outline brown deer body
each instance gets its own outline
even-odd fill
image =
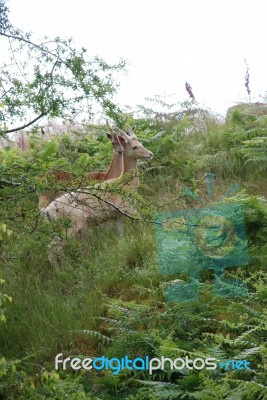
[[[100,188],[87,189],[69,193],[59,197],[41,211],[48,221],[52,221],[64,217],[71,219],[71,226],[67,232],[67,237],[74,237],[80,231],[93,224],[98,224],[111,219],[117,219],[120,213],[133,215],[136,212],[130,204],[119,193],[115,193],[109,190],[113,183],[119,183],[123,175],[132,171],[137,170],[137,159],[151,159],[154,155],[142,145],[137,139],[131,129],[130,135],[123,132],[123,134],[118,136],[120,142],[123,147],[123,170],[119,178],[109,180],[100,185]],[[56,237],[49,247],[48,256],[52,265],[57,266],[60,264],[58,257],[58,253],[64,245],[64,240]],[[131,180],[123,185],[123,189],[133,192],[137,189],[139,182],[139,176],[134,176]]]

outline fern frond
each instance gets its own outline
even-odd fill
[[[154,381],[138,381],[139,384],[149,387],[155,397],[160,400],[180,400],[188,398],[187,394],[182,390],[180,388],[178,385],[171,383],[162,382]]]
[[[106,344],[112,342],[112,339],[107,336],[104,335],[99,332],[90,330],[75,330],[74,332],[76,333],[88,335],[88,336],[99,339],[103,344]]]

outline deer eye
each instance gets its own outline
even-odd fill
[[[135,146],[131,148],[134,149],[134,150],[139,148],[136,146]]]

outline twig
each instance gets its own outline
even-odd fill
[[[31,45],[37,48],[41,51],[45,53],[50,54],[51,56],[59,58],[58,55],[59,54],[55,54],[47,49],[42,48],[41,46],[36,44],[32,42],[31,41],[19,36],[15,35],[7,34],[3,32],[0,32],[0,35],[9,38],[21,41]],[[64,61],[62,60],[61,60],[62,62]]]
[[[22,183],[13,182],[15,183],[3,180],[0,180],[0,187],[11,186],[20,186],[21,184]]]
[[[41,113],[40,115],[31,121],[24,125],[16,128],[10,129],[6,131],[4,131],[5,135],[7,133],[10,133],[18,131],[23,129],[26,128],[34,123],[46,115],[46,113]]]

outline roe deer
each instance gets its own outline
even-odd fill
[[[153,153],[146,149],[137,139],[132,129],[131,128],[128,134],[124,132],[117,137],[123,148],[123,170],[119,178],[109,180],[99,185],[99,188],[87,188],[78,190],[78,191],[65,194],[55,200],[41,211],[48,221],[52,221],[64,217],[70,218],[71,226],[67,231],[67,237],[74,237],[80,231],[85,230],[87,226],[94,224],[98,224],[112,219],[116,219],[121,213],[129,215],[135,213],[135,211],[128,201],[122,198],[122,195],[111,190],[112,184],[117,184],[121,182],[124,174],[133,171],[137,171],[137,159],[152,159]],[[58,253],[64,246],[65,239],[56,237],[49,246],[48,255],[51,264],[56,267],[60,265],[60,261],[58,257]],[[137,172],[135,176],[131,177],[128,182],[122,184],[122,188],[128,190],[131,194],[136,190],[139,184],[139,177]]]
[[[99,171],[101,172],[94,171],[87,173],[82,180],[86,182],[92,180],[103,181],[111,179],[118,178],[121,174],[123,170],[123,148],[117,137],[116,133],[110,127],[110,132],[106,134],[108,138],[111,142],[113,147],[113,155],[111,164],[107,171]],[[58,197],[67,192],[59,189],[57,190],[48,190],[43,193],[39,194],[38,199],[38,209],[41,210]],[[56,170],[49,173],[48,176],[54,179],[54,181],[67,183],[75,180],[74,174],[67,172]]]

